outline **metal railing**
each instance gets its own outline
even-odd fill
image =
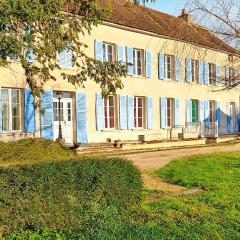
[[[219,134],[218,122],[202,122],[201,125],[201,137],[204,138],[204,137],[209,138],[216,138],[220,135]]]

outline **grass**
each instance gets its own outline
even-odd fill
[[[202,156],[196,156],[172,162],[164,168],[157,172],[160,178],[167,182],[181,185],[190,188],[197,187],[207,190],[203,193],[189,196],[173,197],[167,197],[157,200],[149,201],[144,197],[155,193],[143,189],[138,170],[125,160],[118,158],[101,158],[97,157],[79,158],[72,152],[55,143],[41,140],[27,140],[14,143],[17,147],[12,154],[6,149],[10,149],[15,145],[12,143],[0,144],[2,150],[0,162],[14,165],[0,168],[0,225],[4,238],[9,239],[129,239],[133,240],[146,239],[156,240],[163,239],[240,239],[240,153],[219,154]]]

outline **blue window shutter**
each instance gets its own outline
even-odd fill
[[[227,67],[225,69],[225,86],[228,87],[229,87],[230,81],[230,69],[231,68]]]
[[[192,59],[188,58],[186,58],[186,82],[191,83],[192,81]]]
[[[175,127],[176,127],[180,125],[180,121],[179,116],[180,118],[180,112],[179,99],[175,98]]]
[[[97,93],[96,96],[96,128],[99,132],[100,131],[104,130],[104,97],[103,99],[102,94]]]
[[[161,118],[161,122],[160,124],[161,128],[166,128],[166,99],[165,97],[161,97],[160,100],[160,106]]]
[[[204,122],[209,123],[210,121],[210,105],[209,107],[210,102],[207,100],[205,100],[204,103]]]
[[[72,68],[73,66],[73,51],[70,49],[66,49],[65,52],[65,67],[68,68]]]
[[[234,72],[235,82],[236,85],[238,82],[238,77],[239,73],[238,68],[234,68]],[[238,85],[237,87],[239,87]]]
[[[2,131],[2,89],[0,89],[0,134]]]
[[[15,54],[10,58],[14,61],[18,61],[19,59],[17,54]]]
[[[220,102],[218,101],[216,101],[216,119],[218,123],[218,127],[222,126],[221,125],[221,111]]]
[[[120,127],[122,130],[126,130],[127,128],[127,96],[123,95],[121,95],[119,96],[120,106]]]
[[[61,51],[63,52],[57,53],[57,58],[58,64],[61,68],[65,67],[65,51]]]
[[[130,130],[134,128],[134,98],[133,96],[129,96],[127,97],[128,101],[127,109],[128,115],[128,129]]]
[[[152,76],[152,53],[150,51],[146,51],[146,77],[151,78]]]
[[[236,132],[239,132],[239,110],[237,105],[235,102],[235,126]]]
[[[175,58],[175,77],[176,79],[174,80],[179,81],[181,80],[181,66],[180,59],[177,55]]]
[[[147,123],[148,129],[153,129],[153,98],[151,97],[147,97]]]
[[[231,121],[230,106],[230,102],[229,100],[226,104],[227,116],[227,131],[228,133],[232,133]]]
[[[208,62],[204,61],[204,66],[203,64],[204,68],[204,83],[205,85],[209,85],[209,66]]]
[[[25,89],[25,132],[28,133],[34,133],[36,130],[36,113],[34,103],[35,105],[35,101],[30,89]]]
[[[41,115],[41,137],[46,139],[53,140],[53,91],[49,91],[51,90],[47,91],[44,91],[44,92],[41,98],[41,109],[45,111]]]
[[[102,41],[95,40],[95,56],[96,60],[103,61],[103,45]]]
[[[125,55],[125,47],[123,45],[119,45],[117,46],[118,58],[118,62],[122,63],[126,62]]]
[[[216,84],[217,86],[221,86],[221,66],[218,64],[216,64]]]
[[[192,121],[192,101],[188,99],[186,101],[186,105],[185,103],[186,107],[186,123],[191,123]]]
[[[73,53],[71,49],[67,49],[57,54],[57,58],[59,66],[62,68],[72,68],[73,66]]]
[[[165,80],[165,59],[164,54],[160,53],[159,52],[158,61],[158,71],[159,79],[161,80]]]
[[[200,115],[200,122],[204,122],[205,111],[204,108],[205,110],[204,106],[204,102],[206,101],[202,100],[201,100],[199,101],[200,105],[199,103],[200,107],[199,111]]]
[[[77,92],[76,95],[76,121],[77,127],[76,125],[77,135],[77,143],[86,143],[88,142],[87,135],[87,103],[86,94],[84,93]]]
[[[131,65],[132,66],[128,66],[128,75],[131,76],[133,75],[133,48],[127,47],[127,63]]]
[[[33,50],[28,48],[28,49],[25,50],[25,55],[26,61],[30,63],[34,63],[35,61],[36,56],[35,55],[33,51]]]
[[[199,61],[198,63],[199,67],[199,84],[204,84],[204,80],[203,69],[204,68],[203,65],[203,61]]]

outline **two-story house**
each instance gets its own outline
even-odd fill
[[[119,61],[130,64],[127,78],[123,79],[124,88],[115,95],[103,99],[99,86],[91,80],[86,83],[85,88],[77,88],[62,79],[60,72],[56,73],[57,81],[46,82],[45,91],[41,100],[45,113],[41,114],[39,110],[35,110],[33,104],[34,100],[27,86],[23,72],[20,65],[17,61],[12,63],[12,69],[0,69],[0,76],[0,139],[10,140],[32,136],[55,140],[58,136],[58,124],[60,119],[63,132],[63,136],[67,144],[80,143],[104,142],[108,139],[115,140],[138,140],[140,136],[149,136],[150,140],[177,138],[184,132],[184,137],[203,137],[202,128],[215,127],[220,135],[239,133],[239,88],[225,90],[232,81],[237,81],[238,73],[238,55],[237,51],[223,42],[207,30],[193,23],[190,17],[184,10],[181,16],[175,17],[141,6],[135,6],[122,1],[113,1],[111,17],[93,29],[91,35],[83,37],[83,41],[88,45],[87,54],[101,61]],[[57,58],[64,71],[75,71],[71,61],[72,53],[64,50]],[[60,91],[62,95],[60,103],[57,96]],[[70,6],[66,11],[72,11],[74,7]],[[98,3],[104,4],[103,0]]]

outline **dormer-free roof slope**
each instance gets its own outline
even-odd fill
[[[96,0],[98,5],[103,8],[110,8],[110,16],[104,21],[131,28],[145,31],[151,33],[157,34],[161,36],[185,42],[198,45],[220,51],[223,51],[232,54],[238,54],[237,50],[225,43],[216,36],[204,28],[178,17],[173,16],[139,5],[135,5],[130,3],[125,0]],[[76,8],[70,4],[67,9],[72,12],[76,13]]]

